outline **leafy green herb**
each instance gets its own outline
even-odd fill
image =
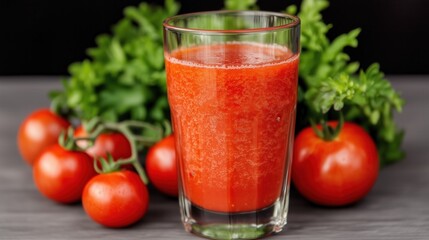
[[[226,9],[231,10],[244,10],[253,9],[257,9],[257,5],[256,4],[257,0],[225,0],[225,5]]]
[[[52,103],[56,108],[68,110],[79,119],[85,121],[98,117],[105,121],[139,120],[161,123],[169,119],[169,109],[167,101],[162,38],[162,22],[166,17],[174,15],[179,11],[179,5],[173,0],[165,0],[165,7],[151,6],[144,2],[137,7],[129,7],[124,10],[124,18],[113,27],[113,34],[100,36],[96,39],[97,47],[88,50],[89,59],[70,65],[70,78],[63,81],[64,91],[51,93]],[[308,119],[316,120],[324,116],[331,120],[336,118],[335,111],[342,111],[346,120],[358,123],[369,131],[377,144],[382,165],[403,158],[403,153],[400,148],[404,133],[397,128],[393,120],[393,112],[402,110],[403,101],[384,77],[377,64],[373,64],[365,71],[359,69],[359,63],[350,61],[350,57],[343,50],[348,47],[357,47],[360,28],[341,35],[331,41],[326,36],[332,25],[323,23],[321,12],[329,6],[329,0],[303,0],[298,13],[302,23],[300,72],[298,113],[297,117],[298,129],[308,126]],[[257,9],[256,0],[225,0],[225,8],[231,10]],[[293,14],[297,13],[298,7],[291,5],[286,11]]]
[[[166,86],[163,53],[162,22],[165,18],[176,14],[180,6],[173,0],[165,0],[165,8],[142,3],[137,7],[127,7],[124,11],[124,18],[114,26],[112,35],[102,34],[96,38],[97,47],[88,50],[89,59],[71,65],[69,69],[71,77],[63,82],[64,92],[51,93],[52,101],[57,104],[62,103],[58,108],[71,109],[78,118],[85,121],[98,117],[105,121],[118,121],[130,119],[137,120],[143,120],[151,122],[161,122],[169,118],[169,110],[166,95]]]
[[[342,111],[346,120],[355,122],[366,128],[370,132],[378,147],[381,163],[384,164],[401,159],[404,155],[400,148],[403,132],[397,128],[393,120],[393,112],[402,110],[404,102],[386,79],[380,70],[378,64],[371,65],[366,71],[360,70],[358,75],[359,63],[350,61],[349,56],[343,52],[345,47],[357,47],[357,38],[361,29],[355,29],[348,33],[340,35],[331,42],[326,35],[332,25],[326,25],[322,20],[321,11],[328,7],[329,3],[327,0],[303,0],[298,16],[302,22],[302,49],[299,75],[300,79],[301,97],[299,103],[299,109],[303,115],[299,118],[310,119],[319,119],[323,113],[330,118],[336,118],[337,115],[330,114],[331,110]],[[297,10],[290,7],[289,11]]]

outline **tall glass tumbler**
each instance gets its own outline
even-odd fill
[[[179,196],[182,220],[186,230],[201,236],[216,239],[254,239],[282,230],[287,220],[291,160],[295,123],[298,75],[300,23],[297,17],[279,13],[256,11],[215,11],[180,15],[166,19],[164,23],[164,38],[168,99],[170,105],[178,159],[179,187]]]

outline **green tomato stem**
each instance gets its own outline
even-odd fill
[[[81,151],[82,149],[77,145],[75,140],[74,137],[74,131],[73,127],[69,127],[66,131],[61,132],[61,133],[58,139],[58,144],[64,149],[70,151]]]
[[[149,182],[148,178],[138,159],[138,156],[136,143],[135,138],[131,131],[130,131],[129,127],[126,123],[122,123],[117,129],[118,130],[125,136],[130,143],[131,149],[131,154],[130,158],[126,159],[121,159],[116,162],[116,164],[121,164],[119,165],[128,164],[132,164],[138,173],[143,182],[147,185]]]
[[[107,160],[102,158],[96,159],[95,158],[94,165],[95,170],[100,173],[105,173],[119,170],[121,166],[128,164],[132,164],[142,180],[144,184],[148,184],[149,180],[142,166],[138,159],[138,152],[137,143],[142,143],[147,146],[149,146],[160,140],[163,135],[162,129],[153,125],[147,123],[135,121],[126,121],[119,123],[104,123],[97,119],[92,119],[88,124],[89,137],[73,138],[74,142],[85,140],[89,142],[89,145],[86,149],[92,146],[98,136],[107,130],[118,132],[124,135],[131,147],[131,157],[114,161],[111,155]],[[150,138],[134,135],[131,129],[135,128],[148,129],[157,132],[156,137]],[[101,170],[98,165],[98,161],[101,165]]]
[[[320,138],[326,141],[332,141],[336,139],[341,131],[343,127],[344,123],[344,119],[343,115],[341,111],[339,111],[339,118],[337,126],[334,128],[328,125],[327,121],[324,119],[320,120],[321,129],[319,129],[313,119],[309,119],[312,128],[315,134]]]

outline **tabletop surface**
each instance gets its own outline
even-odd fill
[[[377,183],[367,197],[362,201],[352,206],[341,208],[325,208],[312,205],[292,190],[287,228],[282,233],[271,236],[267,239],[310,239],[387,239],[391,240],[398,239],[429,239],[429,139],[428,135],[429,117],[429,76],[393,76],[389,78],[394,86],[406,100],[406,105],[402,114],[396,115],[397,123],[407,131],[403,146],[407,154],[405,159],[381,170]],[[80,204],[68,205],[56,204],[42,197],[37,191],[33,183],[31,169],[20,157],[16,145],[16,135],[19,124],[34,109],[48,106],[47,91],[60,88],[58,77],[0,77],[0,239],[101,239],[105,240],[114,239],[200,239],[182,230],[177,200],[165,197],[152,190],[149,210],[144,219],[131,227],[119,230],[103,228],[90,220],[85,214]]]

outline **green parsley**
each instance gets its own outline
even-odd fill
[[[127,7],[124,11],[124,18],[114,26],[112,34],[104,34],[96,38],[97,47],[88,50],[89,59],[71,65],[69,69],[70,77],[63,81],[64,91],[51,93],[52,104],[57,108],[67,111],[70,116],[74,116],[85,122],[97,117],[105,121],[137,120],[158,123],[169,121],[169,109],[166,94],[166,85],[163,52],[162,21],[167,17],[178,14],[179,4],[173,0],[166,0],[164,8],[143,3],[136,7]],[[343,50],[348,47],[357,47],[360,28],[341,35],[331,41],[327,37],[327,32],[333,27],[323,22],[321,11],[329,6],[329,0],[303,0],[298,13],[302,23],[300,69],[299,96],[297,122],[297,131],[307,126],[309,119],[318,120],[322,118],[337,119],[336,111],[341,111],[347,121],[356,122],[367,129],[376,142],[379,152],[381,164],[386,164],[403,158],[404,154],[400,148],[404,133],[395,124],[393,118],[394,111],[400,112],[404,102],[380,71],[378,64],[374,64],[365,70],[360,70],[359,63],[350,61],[350,57]],[[256,0],[225,0],[225,8],[231,10],[257,9]],[[298,7],[293,5],[286,8],[288,13],[297,14]]]

